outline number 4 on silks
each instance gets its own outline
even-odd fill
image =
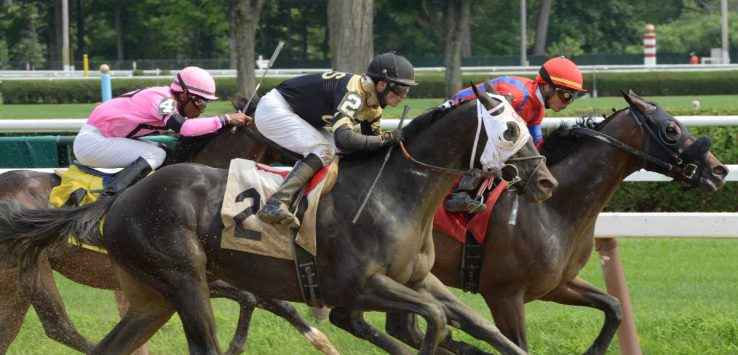
[[[234,236],[236,237],[249,239],[259,241],[263,240],[262,239],[261,233],[252,230],[248,230],[243,227],[242,222],[252,215],[254,215],[260,208],[260,195],[256,189],[250,188],[237,195],[235,201],[236,203],[245,201],[247,199],[251,199],[254,203],[233,217],[235,224]]]

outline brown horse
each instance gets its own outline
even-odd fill
[[[586,354],[604,354],[622,318],[619,301],[577,276],[592,254],[594,242],[594,228],[597,217],[621,183],[628,175],[642,168],[669,176],[692,187],[698,187],[704,192],[712,192],[722,187],[728,171],[709,150],[711,144],[708,137],[694,139],[686,128],[660,107],[646,102],[631,92],[624,95],[630,106],[613,114],[594,131],[583,128],[573,128],[567,137],[558,132],[547,138],[542,150],[559,185],[552,198],[540,204],[520,203],[516,226],[508,224],[512,194],[503,194],[490,217],[483,249],[484,257],[478,282],[478,290],[491,310],[495,323],[504,334],[522,348],[527,349],[524,304],[536,300],[550,301],[568,305],[591,307],[602,311],[606,316],[601,331]],[[453,239],[436,231],[433,236],[436,249],[436,261],[431,271],[447,286],[461,288],[460,266],[463,246]],[[388,318],[387,332],[412,344],[417,344],[419,335],[408,320],[408,316],[395,314]]]
[[[98,252],[67,244],[60,244],[42,254],[34,277],[19,274],[17,269],[0,269],[0,325],[0,355],[5,353],[21,328],[29,306],[33,305],[46,333],[50,338],[81,352],[90,352],[96,345],[82,336],[74,327],[65,310],[63,301],[54,280],[52,269],[74,281],[91,287],[114,290],[120,289],[107,256]],[[229,128],[213,134],[190,138],[180,138],[175,148],[167,158],[166,165],[182,161],[190,161],[218,167],[226,168],[230,160],[238,157],[270,162],[281,160],[290,152],[275,152],[253,138],[258,132],[241,129],[232,134]],[[248,292],[236,289],[222,281],[212,280],[209,285],[211,298],[229,298],[239,303],[241,312],[236,330],[227,353],[234,354],[243,352],[246,347],[247,333],[251,315],[255,306],[265,309],[286,319],[318,348],[327,353],[335,351],[325,337],[317,331],[287,302],[255,297]],[[27,208],[44,208],[48,206],[51,189],[60,183],[59,177],[55,174],[18,170],[0,174],[0,199],[8,199],[17,201]],[[284,158],[288,161],[295,158]]]
[[[181,316],[191,353],[218,353],[212,311],[207,295],[207,270],[231,284],[263,296],[304,302],[294,262],[220,249],[220,231],[224,228],[219,215],[227,171],[189,164],[177,164],[163,168],[115,197],[74,209],[25,209],[4,201],[0,210],[0,235],[9,255],[18,255],[22,266],[34,265],[38,252],[60,241],[60,235],[71,233],[89,243],[102,243],[108,251],[119,279],[131,305],[124,317],[95,349],[96,353],[125,353],[145,342],[175,311]],[[320,201],[317,220],[318,268],[322,297],[319,301],[332,306],[346,314],[353,315],[367,310],[412,312],[423,316],[429,325],[421,348],[423,354],[431,354],[446,337],[447,322],[507,353],[520,353],[520,349],[503,337],[495,327],[460,302],[430,273],[434,253],[431,235],[433,213],[453,183],[455,177],[439,170],[463,168],[476,149],[479,153],[488,143],[485,133],[474,147],[478,124],[476,104],[467,104],[451,110],[435,110],[415,120],[404,129],[408,152],[418,160],[413,161],[395,154],[385,161],[383,151],[357,159],[344,159],[334,187]],[[540,160],[521,160],[515,163],[525,183],[528,198],[539,201],[549,197],[556,183]],[[348,325],[336,322],[347,330],[376,344],[391,353],[406,353],[406,348],[364,323],[355,322]],[[363,213],[354,224],[350,222],[361,201],[361,194],[373,179],[373,173],[386,162],[383,175]],[[499,138],[501,143],[512,144],[522,137],[519,122],[507,125],[505,135]],[[529,138],[526,145],[515,154],[524,157],[538,154]],[[105,217],[104,238],[100,239],[97,221],[103,213]],[[417,170],[418,161],[435,166],[428,170]],[[484,103],[487,108],[496,105],[487,98]]]

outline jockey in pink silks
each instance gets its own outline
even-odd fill
[[[199,118],[210,100],[217,99],[215,81],[208,72],[198,67],[190,66],[179,71],[170,86],[151,87],[130,92],[103,103],[95,108],[75,139],[73,147],[75,158],[82,164],[95,168],[124,168],[107,185],[101,194],[110,196],[131,185],[145,176],[152,170],[162,165],[166,156],[166,151],[154,142],[138,139],[143,136],[163,134],[171,130],[183,136],[197,136],[215,132],[227,125],[242,126],[251,122],[252,118],[239,112],[216,116]]]

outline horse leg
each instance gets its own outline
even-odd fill
[[[399,342],[368,324],[363,318],[363,312],[359,311],[351,311],[343,307],[340,306],[332,308],[329,314],[329,319],[331,323],[340,328],[361,339],[366,340],[382,349],[390,354],[411,354],[412,352]]]
[[[272,299],[264,299],[256,296],[258,307],[266,310],[286,320],[304,336],[305,336],[316,349],[326,354],[338,354],[338,352],[326,336],[319,330],[310,325],[289,302]]]
[[[19,281],[27,300],[33,305],[46,334],[49,338],[76,350],[85,353],[91,351],[95,345],[80,334],[73,325],[65,309],[63,300],[56,285],[50,263],[44,251],[34,271],[20,275]]]
[[[256,300],[253,294],[242,290],[237,289],[225,282],[220,280],[217,280],[209,282],[210,298],[224,298],[234,300],[239,304],[240,312],[235,332],[227,350],[225,354],[239,354],[245,351],[247,347],[247,340],[250,321],[256,304]]]
[[[122,291],[118,290],[113,290],[114,296],[120,316],[123,317],[129,308],[129,304],[127,299]],[[131,355],[148,355],[149,353],[146,344],[144,344],[133,352],[132,351]]]
[[[395,338],[400,340],[412,347],[416,349],[420,347],[420,344],[423,338],[423,334],[418,325],[416,315],[407,313],[390,312],[386,314],[385,329],[387,333]]]
[[[503,297],[494,295],[483,294],[486,303],[490,309],[495,323],[502,333],[505,336],[524,350],[528,349],[526,328],[525,327],[525,316],[524,301],[521,295]]]
[[[427,326],[426,332],[420,347],[420,354],[433,354],[441,342],[447,337],[446,318],[443,307],[436,299],[420,293],[382,274],[373,274],[366,281],[365,288],[357,295],[353,309],[376,310],[387,312],[409,312],[418,314],[426,320]]]
[[[618,299],[602,291],[580,278],[576,277],[543,297],[542,299],[568,305],[581,306],[586,306],[601,310],[605,315],[605,320],[600,332],[594,342],[587,351],[586,354],[604,354],[609,346],[612,339],[623,318],[622,311]]]
[[[440,282],[436,276],[429,274],[420,286],[419,292],[426,293],[440,302],[450,325],[457,327],[473,337],[485,341],[504,354],[523,354],[527,353],[507,338],[490,322],[483,317],[477,314],[471,309],[459,300]]]
[[[162,326],[170,319],[174,312],[172,305],[159,293],[137,280],[132,276],[113,264],[114,270],[128,301],[128,309],[118,323],[93,350],[92,354],[106,355],[111,354],[129,354],[141,346]]]
[[[18,334],[23,324],[25,316],[30,306],[30,304],[22,293],[18,284],[18,276],[17,269],[0,269],[0,325],[0,355],[5,354],[13,341]]]

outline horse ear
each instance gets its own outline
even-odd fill
[[[484,85],[486,92],[497,95],[500,95],[499,91],[493,86],[489,83],[489,80],[485,80],[484,83]]]
[[[623,96],[630,106],[635,108],[643,113],[647,113],[652,111],[656,109],[656,106],[651,104],[647,102],[639,96],[632,90],[628,90],[628,92],[622,92]]]
[[[489,95],[480,95],[479,90],[475,84],[471,83],[472,84],[471,86],[474,93],[477,97],[477,98],[488,110],[493,107],[495,106],[494,103]]]

